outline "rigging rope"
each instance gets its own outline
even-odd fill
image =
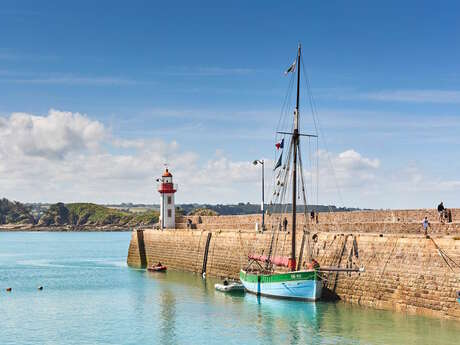
[[[272,222],[271,231],[271,235],[268,256],[267,269],[273,269],[269,259],[279,250],[279,235],[281,228],[282,217],[286,217],[289,205],[286,200],[290,193],[287,187],[290,183],[296,182],[302,190],[291,191],[291,197],[295,199],[302,199],[304,206],[303,210],[304,222],[304,237],[307,233],[307,239],[308,257],[311,258],[310,227],[308,215],[307,197],[309,191],[313,202],[315,191],[313,185],[313,156],[311,152],[313,146],[310,139],[308,140],[309,158],[310,180],[312,185],[311,190],[305,188],[305,182],[301,150],[300,139],[298,146],[298,160],[296,168],[300,172],[297,177],[297,181],[293,181],[293,175],[291,172],[291,156],[294,151],[294,141],[291,135],[289,142],[289,147],[288,154],[283,157],[284,161],[279,171],[272,171],[273,194],[267,211],[278,224]],[[313,97],[308,75],[302,58],[297,68],[303,68],[305,83],[317,138],[316,139],[316,204],[319,205],[319,145],[318,134],[320,133],[324,138],[324,142],[326,149],[327,158],[332,169],[334,179],[341,203],[344,205],[335,170],[330,156],[326,138],[321,128],[318,117],[316,104]],[[292,73],[284,99],[275,132],[279,131],[280,127],[285,128],[290,113],[288,104],[293,96],[293,92],[296,74]],[[284,152],[275,151],[275,163]],[[285,135],[280,135],[275,133],[275,141],[279,138],[286,139]],[[342,251],[344,250],[348,238],[347,234],[343,244]],[[282,250],[284,254],[284,245],[286,241],[287,231],[285,237]],[[295,125],[291,124],[291,133]],[[329,205],[329,212],[333,212]],[[291,204],[291,208],[295,206]]]
[[[293,141],[290,139],[288,154],[285,158],[286,164],[283,164],[281,168],[282,181],[278,186],[278,183],[275,184],[275,195],[273,207],[275,211],[279,208],[279,213],[277,213],[278,225],[278,231],[273,227],[272,239],[276,235],[275,247],[271,249],[269,255],[269,260],[273,253],[277,253],[279,235],[281,224],[281,219],[285,214],[287,210],[287,205],[285,202],[284,204],[287,188],[289,178],[292,178],[290,172],[290,158],[293,148]],[[284,241],[283,242],[283,251],[284,249]]]
[[[338,181],[334,167],[334,166],[330,157],[328,144],[326,136],[320,124],[319,118],[318,116],[316,103],[313,97],[309,79],[302,57],[301,59],[301,63],[304,74],[304,78],[306,87],[308,91],[307,93],[309,97],[308,98],[312,114],[315,129],[317,134],[321,134],[326,150],[326,155],[329,163],[332,169],[334,180],[339,197],[341,204],[344,205],[341,190],[339,186]],[[320,151],[317,151],[318,156]]]

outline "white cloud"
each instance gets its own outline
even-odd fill
[[[88,201],[103,203],[128,201],[156,203],[158,199],[154,179],[164,170],[164,163],[168,163],[179,186],[178,202],[196,202],[229,203],[243,201],[259,202],[260,193],[260,166],[254,166],[252,162],[233,160],[223,151],[218,149],[212,157],[202,157],[191,149],[182,149],[176,141],[165,142],[161,140],[139,138],[131,140],[113,136],[103,124],[82,114],[50,110],[46,116],[17,113],[12,114],[8,117],[0,117],[0,195],[16,200],[53,202]],[[319,203],[366,207],[426,207],[438,195],[445,195],[444,201],[449,201],[448,196],[460,190],[460,181],[429,178],[417,164],[412,163],[400,170],[390,171],[377,157],[366,157],[355,150],[349,149],[337,154],[318,152],[319,168]],[[271,195],[269,175],[273,162],[266,159],[266,196]],[[306,183],[316,180],[316,170],[306,172]],[[316,189],[308,189],[310,202],[315,202]]]
[[[171,167],[182,192],[180,199],[184,201],[198,201],[223,202],[229,197],[235,201],[245,197],[243,185],[257,182],[257,172],[249,162],[230,161],[222,152],[213,157],[203,160],[194,152],[181,149],[176,141],[166,142],[154,139],[141,139],[129,140],[112,136],[109,131],[102,123],[93,120],[82,114],[51,110],[47,115],[42,116],[20,113],[15,113],[6,118],[0,117],[0,183],[2,195],[18,200],[31,201],[76,201],[115,202],[127,201],[144,202],[157,202],[157,196],[154,189],[154,178],[163,172],[165,162]]]
[[[380,163],[378,159],[371,159],[363,157],[359,153],[354,150],[350,149],[341,153],[334,159],[337,167],[346,170],[365,170],[371,168],[375,169],[379,167]]]
[[[317,89],[316,97],[324,98],[328,98],[344,100],[364,100],[388,102],[400,102],[423,103],[438,103],[453,104],[460,103],[460,90],[424,89],[393,89],[369,91],[362,91],[351,88],[328,88],[326,89]]]
[[[247,75],[256,72],[256,70],[250,68],[236,67],[235,68],[229,67],[210,66],[208,67],[193,67],[178,66],[174,67],[171,67],[169,71],[163,73],[167,75],[176,76],[187,76],[208,77],[231,76],[238,76]]]
[[[421,103],[460,103],[460,91],[454,90],[383,90],[385,91],[371,92],[358,94],[357,98],[362,99],[381,101],[412,102]]]
[[[374,158],[368,158],[363,156],[352,148],[337,154],[329,153],[327,151],[321,150],[314,156],[312,162],[307,163],[308,168],[305,168],[305,180],[307,184],[307,198],[310,204],[333,204],[343,206],[352,206],[371,207],[363,196],[372,192],[380,184],[382,171],[380,159]],[[315,162],[317,157],[318,163]]]
[[[96,149],[107,133],[105,128],[100,122],[91,120],[87,117],[78,113],[74,113],[57,111],[52,109],[47,116],[38,116],[22,113],[13,113],[8,119],[3,119],[0,123],[0,145],[4,154],[8,153],[20,156],[30,156],[43,157],[51,159],[63,159],[65,155],[71,152]]]
[[[375,181],[379,173],[380,161],[376,158],[372,159],[364,157],[359,153],[352,149],[350,149],[341,153],[334,155],[321,150],[318,152],[319,158],[319,164],[320,168],[319,172],[319,176],[321,180],[321,185],[330,191],[335,190],[339,187],[341,189],[350,189],[364,186]]]
[[[152,82],[117,76],[97,75],[81,75],[70,73],[38,73],[24,72],[12,70],[0,70],[0,83],[29,84],[45,84],[68,85],[92,85],[92,86],[129,85],[145,84],[147,83],[151,84]],[[0,60],[1,58],[1,52],[0,54]]]
[[[4,83],[27,84],[45,84],[68,85],[88,85],[99,86],[122,85],[134,85],[142,83],[146,83],[132,79],[117,77],[91,76],[58,75],[57,76],[45,77],[38,77],[16,78],[0,79],[0,82]]]
[[[319,151],[319,170],[313,169],[306,171],[306,181],[310,183],[310,187],[306,189],[310,203],[316,203],[316,186],[317,176],[319,176],[319,203],[325,204],[329,203],[344,206],[350,206],[374,208],[419,208],[434,207],[437,200],[443,200],[453,207],[458,203],[458,194],[460,190],[460,180],[451,179],[446,180],[439,176],[432,176],[416,162],[410,161],[400,168],[389,167],[376,158],[368,158],[351,149],[338,154],[329,154],[324,151]]]

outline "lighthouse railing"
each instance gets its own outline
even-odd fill
[[[167,183],[163,183],[158,186],[158,191],[161,193],[173,193],[177,191],[178,189],[178,185],[176,184]]]

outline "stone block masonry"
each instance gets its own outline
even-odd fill
[[[312,245],[314,257],[324,266],[364,266],[366,272],[349,274],[345,273],[327,275],[326,292],[348,302],[379,309],[386,309],[445,318],[460,320],[460,304],[456,300],[456,291],[460,289],[460,269],[455,267],[451,270],[440,255],[434,243],[420,232],[420,221],[427,212],[432,220],[431,236],[437,245],[455,261],[460,264],[460,236],[458,220],[448,225],[435,222],[436,214],[426,210],[407,211],[381,211],[363,212],[361,218],[355,211],[350,214],[320,214],[320,224],[311,225],[310,231],[317,234],[317,240]],[[163,231],[155,230],[133,231],[128,256],[128,264],[135,267],[144,267],[159,261],[174,269],[201,273],[208,232],[212,232],[207,262],[207,275],[237,278],[239,270],[247,265],[247,254],[268,251],[271,234],[253,232],[255,222],[261,219],[256,214],[247,216],[202,217],[201,229],[193,230],[180,229]],[[277,254],[289,256],[291,235],[282,231],[275,243]],[[357,243],[358,257],[353,256],[353,241]],[[297,235],[298,251],[302,238],[302,230]],[[399,220],[392,221],[395,214]]]

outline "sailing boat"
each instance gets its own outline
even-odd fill
[[[279,189],[275,186],[275,195],[285,195],[288,181],[292,181],[292,189],[291,254],[289,258],[273,256],[273,249],[276,237],[282,229],[281,223],[282,213],[279,217],[280,224],[273,231],[268,255],[258,255],[250,254],[248,266],[240,271],[240,279],[247,291],[260,295],[273,297],[313,301],[318,300],[321,296],[323,285],[323,280],[317,262],[313,261],[308,269],[301,270],[303,243],[300,251],[298,263],[296,257],[297,196],[302,194],[304,203],[303,212],[307,220],[307,214],[306,199],[302,171],[302,163],[300,153],[300,136],[315,137],[317,135],[299,134],[299,106],[301,47],[299,43],[296,61],[286,72],[291,72],[297,63],[297,93],[292,132],[277,132],[291,137],[287,160],[282,169],[281,176],[283,182],[277,184]],[[304,228],[304,238],[308,232]],[[301,185],[299,189],[297,184],[298,180]],[[284,271],[280,268],[284,267]]]

